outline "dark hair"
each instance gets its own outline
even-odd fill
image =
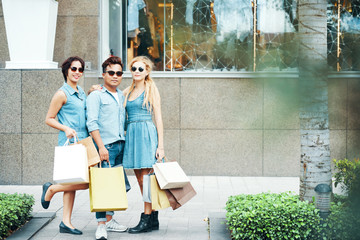
[[[77,61],[79,61],[81,63],[83,70],[85,66],[84,60],[81,58],[77,56],[72,56],[74,57],[70,57],[63,62],[61,66],[63,75],[66,83],[67,81],[68,69],[69,69],[72,63],[72,62]]]
[[[103,73],[107,72],[106,71],[107,66],[117,64],[119,64],[123,70],[123,64],[120,57],[114,56],[112,56],[110,57],[104,61],[102,65]]]

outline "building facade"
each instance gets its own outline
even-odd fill
[[[88,63],[81,85],[87,92],[92,84],[102,83],[100,64],[111,54],[120,56],[126,62],[138,55],[146,55],[153,59],[155,66],[153,76],[162,97],[162,105],[165,134],[165,152],[168,158],[177,160],[188,175],[273,176],[300,176],[300,151],[299,100],[297,62],[298,39],[297,34],[297,0],[226,0],[133,0],[129,1],[109,0],[88,1],[84,0],[59,1],[54,52],[54,61],[60,64],[69,56],[78,55]],[[52,178],[54,146],[57,142],[57,131],[44,124],[45,116],[52,96],[63,83],[61,69],[6,69],[6,61],[10,61],[2,5],[0,4],[0,81],[3,86],[0,90],[0,159],[0,184],[39,184]],[[328,89],[331,158],[355,158],[359,157],[360,130],[359,115],[360,65],[358,40],[360,35],[359,4],[355,1],[340,1],[341,5],[329,0],[327,40],[329,72]],[[130,84],[130,72],[124,75],[120,88],[123,89]],[[344,23],[338,28],[339,19]]]

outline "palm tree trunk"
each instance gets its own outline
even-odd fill
[[[315,194],[314,189],[319,183],[331,184],[330,138],[329,133],[328,100],[327,77],[327,18],[326,14],[327,4],[327,0],[299,0],[298,10],[299,16],[299,67],[300,104],[300,122],[301,150],[300,199],[305,200],[312,201]]]

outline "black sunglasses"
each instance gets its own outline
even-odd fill
[[[84,69],[80,67],[81,68],[74,67],[72,67],[70,68],[72,72],[76,72],[78,70],[81,74],[84,70]]]
[[[115,76],[113,75],[115,74],[119,77],[123,75],[123,72],[122,71],[118,71],[116,72],[111,70],[106,72],[111,76]]]
[[[137,68],[133,66],[132,68],[131,66],[131,71],[134,72],[135,72],[138,68],[139,72],[143,72],[144,70],[145,69],[141,67]]]

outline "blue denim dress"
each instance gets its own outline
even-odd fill
[[[145,106],[142,106],[144,98],[144,91],[139,97],[132,101],[127,101],[126,110],[128,115],[126,136],[125,143],[123,162],[123,167],[129,169],[133,169],[152,168],[152,165],[157,161],[155,156],[158,142],[157,130],[152,120],[152,116]]]
[[[66,103],[62,106],[57,115],[58,121],[62,124],[71,128],[75,130],[77,134],[77,137],[81,140],[89,136],[86,126],[86,97],[85,93],[81,87],[77,85],[78,91],[77,92],[65,82],[62,87],[58,90],[62,90],[66,95],[67,99]],[[58,137],[58,145],[60,146],[64,145],[67,139],[65,132],[60,131]],[[73,143],[75,139],[71,139],[70,142]]]

